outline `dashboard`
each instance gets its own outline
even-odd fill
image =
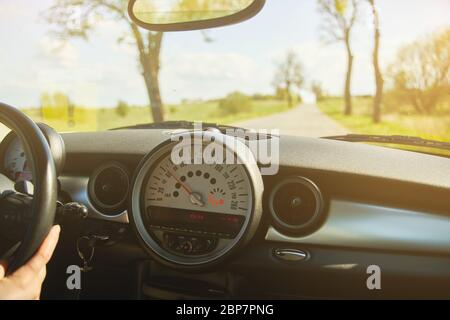
[[[245,277],[255,289],[273,296],[324,296],[369,297],[373,295],[359,284],[344,280],[366,276],[366,267],[372,264],[379,265],[386,274],[385,288],[389,289],[384,297],[409,294],[434,294],[438,297],[450,295],[450,205],[450,162],[446,158],[373,146],[318,139],[280,136],[279,172],[273,176],[261,176],[256,163],[248,162],[222,165],[186,163],[175,163],[170,151],[173,147],[172,131],[151,129],[86,133],[67,133],[61,135],[65,146],[67,161],[59,176],[61,201],[75,201],[85,204],[90,211],[86,231],[113,225],[112,230],[129,230],[128,245],[118,244],[113,248],[114,255],[130,256],[131,248],[139,249],[135,259],[150,259],[169,269],[153,268],[174,278],[190,276],[167,271],[200,272],[210,275],[208,270],[227,270]],[[426,278],[430,286],[434,283],[449,284],[440,290],[421,284],[421,292],[406,289],[409,283],[419,283]],[[224,147],[237,158],[240,151],[231,145]],[[20,154],[17,147],[10,147],[14,155]],[[330,293],[330,283],[335,287],[338,292]],[[264,277],[270,271],[270,279]],[[330,282],[324,283],[325,276]]]

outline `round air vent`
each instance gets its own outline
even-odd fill
[[[311,180],[303,177],[292,177],[284,180],[275,186],[270,195],[269,202],[269,208],[273,218],[276,227],[284,231],[297,234],[309,231],[318,225],[323,211],[323,198],[319,189]]]
[[[97,168],[92,174],[89,180],[88,191],[90,199],[93,205],[100,213],[111,216],[119,214],[126,209],[126,202],[130,184],[129,179],[129,175],[127,169],[122,165],[120,163],[112,162],[103,165]]]

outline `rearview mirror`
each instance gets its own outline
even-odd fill
[[[261,10],[265,3],[265,0],[129,0],[128,13],[133,22],[146,29],[154,31],[180,31],[206,29],[238,23],[248,19],[254,16]]]

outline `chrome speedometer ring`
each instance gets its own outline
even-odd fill
[[[252,157],[244,144],[238,141],[224,139],[221,133],[200,132],[198,133],[186,133],[193,143],[207,144],[220,142],[226,150],[234,155],[238,162],[234,164],[185,164],[179,165],[172,163],[170,155],[179,142],[169,140],[158,147],[144,158],[136,172],[130,197],[130,217],[140,240],[153,257],[166,265],[194,269],[212,266],[228,257],[238,248],[250,240],[259,224],[262,208],[263,183],[256,161]],[[212,247],[205,248],[206,243]],[[211,142],[212,135],[215,141]]]

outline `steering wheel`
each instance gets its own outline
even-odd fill
[[[6,104],[0,103],[0,121],[15,133],[20,140],[25,151],[28,163],[31,164],[33,178],[34,192],[32,201],[29,201],[29,208],[24,208],[23,202],[18,201],[20,195],[11,191],[3,192],[0,201],[0,218],[4,210],[11,211],[19,217],[23,216],[23,210],[28,210],[26,222],[27,222],[22,239],[6,252],[0,252],[1,260],[8,259],[9,265],[7,273],[12,273],[29,260],[37,250],[48,233],[54,221],[56,209],[57,191],[57,177],[55,166],[49,146],[43,134],[37,125],[27,116],[17,109]]]

